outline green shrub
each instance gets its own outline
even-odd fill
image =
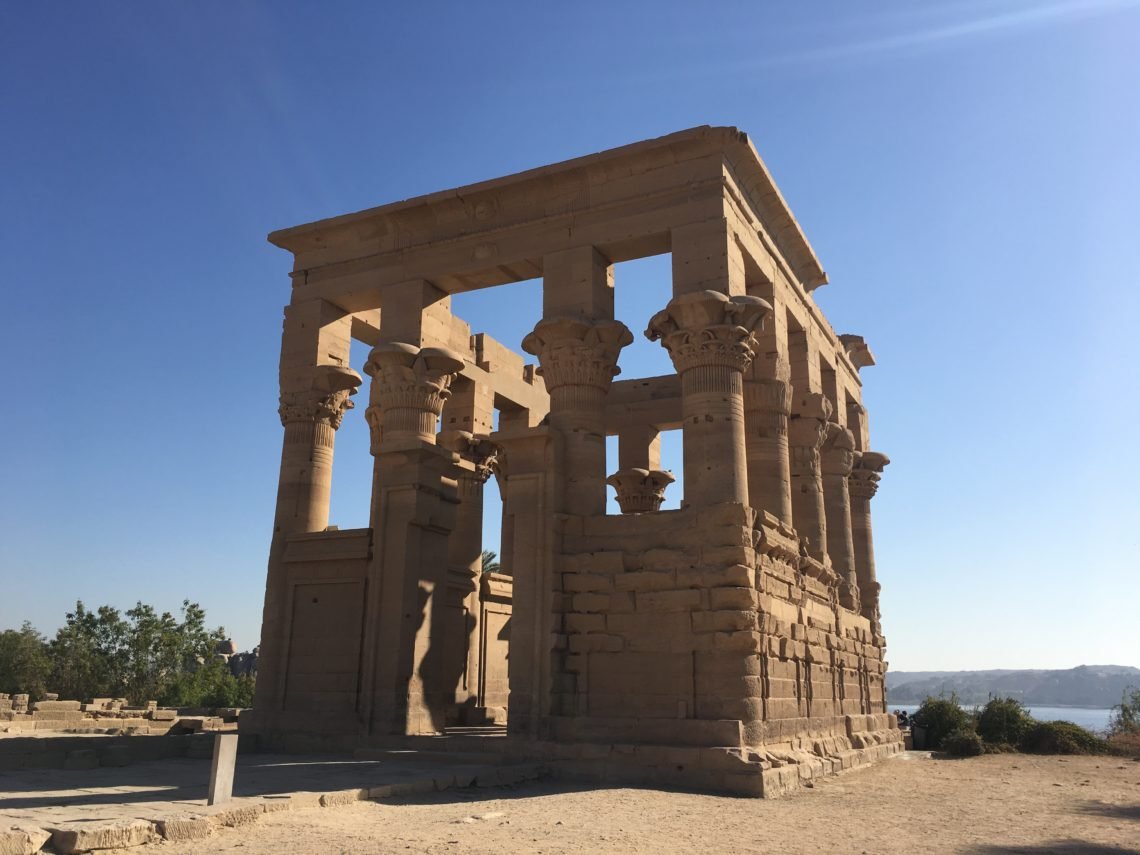
[[[1090,731],[1069,721],[1051,721],[1049,722],[1035,722],[1027,729],[1020,742],[1021,750],[1028,753],[1047,754],[1099,754],[1107,752],[1108,746],[1105,741]]]
[[[1011,697],[999,698],[995,697],[990,699],[978,715],[977,733],[988,745],[1018,745],[1029,728],[1033,725],[1034,721],[1021,702]]]
[[[1108,732],[1115,737],[1127,734],[1140,734],[1140,689],[1130,686],[1124,691],[1121,703],[1113,708],[1113,714]]]
[[[983,755],[986,749],[982,739],[976,732],[966,729],[960,729],[945,735],[942,739],[941,744],[942,750],[950,756],[959,757],[969,757]]]
[[[972,729],[969,715],[958,703],[957,696],[952,694],[949,698],[943,697],[927,697],[913,717],[916,724],[926,730],[926,746],[931,749],[940,749],[944,738],[952,732]]]

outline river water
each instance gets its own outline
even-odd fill
[[[1043,721],[1063,720],[1072,722],[1092,731],[1103,733],[1108,728],[1112,713],[1111,709],[1075,707],[1029,706],[1026,708],[1034,718]],[[914,712],[918,709],[918,705],[894,704],[888,704],[888,710],[892,712],[902,710],[909,714]],[[963,708],[968,710],[972,709],[972,705],[962,704]]]

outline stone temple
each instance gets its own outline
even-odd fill
[[[862,336],[836,334],[811,295],[828,278],[747,135],[733,128],[701,127],[521,173],[274,232],[268,239],[295,256],[280,359],[280,412],[284,435],[275,523],[270,551],[255,710],[242,724],[267,748],[302,751],[385,745],[461,725],[506,725],[507,737],[481,741],[547,761],[571,775],[766,796],[902,750],[901,734],[885,708],[884,653],[869,508],[888,458],[871,448],[859,371],[875,363]],[[614,379],[634,332],[614,317],[614,264],[671,253],[673,299],[632,320],[667,351],[676,371],[664,376]],[[516,352],[471,328],[451,312],[450,295],[527,279],[542,288],[543,313]],[[345,418],[365,418],[370,429],[373,479],[369,528],[338,531],[328,520],[334,439]],[[493,475],[503,495],[502,572],[481,573],[484,484]],[[674,477],[660,467],[660,433],[683,432],[683,496],[679,510],[659,510]],[[361,377],[349,364],[352,339],[372,347]],[[607,465],[606,436],[618,436],[620,459]],[[622,513],[607,515],[607,487],[613,487]]]

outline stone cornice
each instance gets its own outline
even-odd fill
[[[749,208],[753,210],[799,280],[809,290],[828,281],[818,259],[747,135],[735,128],[703,126],[460,188],[442,191],[349,214],[276,231],[269,236],[269,241],[298,255],[313,252],[326,254],[331,246],[339,248],[334,255],[346,258],[387,251],[402,251],[427,242],[437,243],[453,235],[486,232],[502,227],[508,213],[531,208],[549,217],[550,205],[542,201],[551,194],[557,196],[562,217],[594,209],[598,188],[618,189],[621,185],[611,177],[644,174],[650,182],[637,184],[641,196],[690,180],[693,176],[675,175],[663,166],[718,160],[721,183],[725,172],[732,175]],[[424,230],[424,223],[436,224],[436,229]]]

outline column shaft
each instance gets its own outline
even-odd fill
[[[867,451],[857,454],[848,485],[851,507],[853,549],[855,568],[861,596],[861,612],[872,624],[872,630],[879,636],[879,586],[876,577],[871,518],[870,501],[877,491],[883,468],[889,463],[889,459],[881,453]]]
[[[755,331],[760,328],[770,305],[756,297],[729,296],[718,291],[694,291],[674,297],[666,308],[652,317],[646,335],[652,340],[661,340],[681,377],[685,491],[685,504],[698,506],[723,502],[749,503],[744,424],[743,373],[752,360],[756,347]]]
[[[554,318],[542,320],[523,342],[523,349],[539,358],[540,370],[550,396],[549,424],[562,435],[563,512],[577,515],[603,515],[606,503],[605,400],[613,377],[618,373],[617,360],[621,348],[633,341],[626,325],[614,320],[593,321],[570,318]]]
[[[831,413],[830,403],[821,393],[811,393],[800,397],[789,423],[789,436],[791,467],[793,518],[795,528],[802,541],[806,541],[808,554],[821,563],[827,563],[827,522],[820,466],[820,448],[826,432],[827,420]]]
[[[851,506],[849,497],[848,480],[854,458],[854,438],[851,431],[831,422],[828,427],[821,455],[821,461],[827,528],[827,551],[833,567],[840,580],[840,605],[852,611],[859,611],[859,591],[855,566]]]
[[[789,383],[785,380],[773,379],[745,380],[744,389],[746,440],[749,500],[753,508],[768,512],[787,525],[792,525],[793,517],[791,491],[790,453],[788,441],[788,425],[791,391]]]

